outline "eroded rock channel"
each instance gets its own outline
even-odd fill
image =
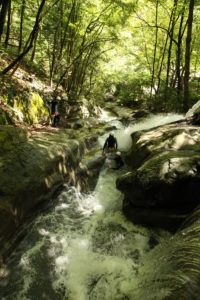
[[[40,195],[46,195],[61,183],[63,187],[56,197],[55,205],[48,210],[38,215],[28,226],[26,235],[6,263],[0,285],[0,294],[3,299],[132,299],[198,299],[199,291],[199,227],[198,195],[199,187],[199,154],[199,127],[189,127],[183,123],[165,125],[153,129],[152,128],[181,118],[177,116],[162,116],[151,117],[126,127],[121,126],[115,118],[110,125],[118,128],[115,132],[122,152],[129,151],[125,156],[126,168],[118,171],[102,168],[94,191],[86,190],[88,183],[95,186],[93,179],[97,176],[103,162],[99,157],[92,161],[90,153],[82,161],[82,166],[79,164],[86,148],[87,141],[82,139],[67,141],[65,130],[60,131],[59,140],[46,132],[46,139],[38,135],[30,137],[23,133],[21,143],[26,143],[27,150],[14,155],[14,150],[10,148],[8,154],[12,154],[16,163],[22,163],[22,157],[29,157],[19,178],[10,179],[11,189],[1,190],[1,196],[11,195],[9,205],[2,209],[2,215],[10,228],[23,220],[23,216],[33,208],[33,200],[38,199],[33,192],[40,186]],[[40,161],[30,168],[31,160],[38,152],[33,151],[36,141],[39,146],[39,157],[48,161],[45,165]],[[24,189],[13,189],[20,178],[26,178]],[[97,148],[101,149],[105,136],[99,136]],[[175,234],[167,230],[166,223],[177,230]],[[22,145],[15,146],[13,137],[13,148],[23,149]],[[29,170],[33,170],[31,179],[26,175]],[[35,183],[31,191],[29,179]],[[184,183],[180,190],[179,180]],[[123,193],[116,189],[116,179],[118,187]],[[91,169],[85,168],[85,162]],[[11,165],[6,172],[11,172]],[[38,180],[42,175],[44,180]],[[132,132],[132,142],[130,137]]]

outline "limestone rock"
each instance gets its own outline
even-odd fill
[[[150,113],[146,110],[137,110],[139,111],[134,111],[132,114],[133,118],[137,119],[144,118]]]
[[[174,124],[172,125],[166,125],[153,130],[132,134],[133,145],[126,159],[131,167],[130,172],[121,177],[117,181],[117,187],[123,192],[125,196],[123,208],[127,216],[135,222],[144,224],[160,226],[170,227],[170,223],[177,225],[181,223],[190,211],[191,212],[200,202],[200,128],[196,127],[178,126]]]
[[[13,108],[2,101],[0,101],[0,125],[13,125],[18,123],[22,123],[23,121],[23,114],[19,111]]]
[[[2,245],[6,246],[5,242],[34,210],[38,204],[51,197],[54,192],[65,180],[69,184],[75,185],[77,180],[76,171],[78,169],[79,163],[83,155],[85,146],[83,142],[76,140],[69,140],[68,132],[64,129],[57,132],[47,132],[31,136],[26,130],[10,126],[2,126],[0,129],[0,139],[2,147],[0,153],[0,243],[1,244],[0,253],[2,252]]]

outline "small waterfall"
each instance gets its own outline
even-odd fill
[[[59,195],[56,207],[49,213],[41,215],[31,224],[27,235],[13,254],[7,266],[7,273],[0,283],[0,291],[1,299],[70,299],[74,300],[101,299],[122,299],[124,294],[123,287],[130,277],[136,276],[138,266],[143,255],[148,251],[150,234],[147,229],[134,225],[125,219],[121,211],[122,195],[115,187],[115,181],[120,172],[103,170],[101,174],[95,191],[87,195],[80,194],[75,188],[66,189]]]
[[[118,129],[114,131],[115,137],[117,138],[119,146],[119,150],[122,151],[127,151],[130,147],[132,142],[131,137],[131,133],[143,130],[145,130],[153,128],[173,122],[181,120],[184,120],[185,116],[178,114],[160,114],[158,115],[151,115],[147,118],[143,119],[140,121],[133,124],[131,124],[127,127],[123,126],[120,122],[120,127],[118,124],[117,128]],[[99,143],[102,148],[104,143],[104,142],[108,134],[105,134],[99,138]],[[108,117],[106,119],[108,123],[109,117],[109,116],[105,115]],[[110,122],[113,122],[113,119],[111,119]]]

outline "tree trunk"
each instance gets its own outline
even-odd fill
[[[149,59],[147,47],[146,38],[145,36],[143,26],[142,28],[142,35],[144,39],[144,46],[145,56],[147,64],[150,74],[151,74],[151,65]]]
[[[80,78],[79,83],[79,88],[78,86],[79,90],[78,95],[79,96],[82,94],[84,82],[86,74],[86,73],[89,63],[92,53],[93,49],[92,47],[89,52],[86,56],[85,59],[82,64],[82,68],[81,70],[79,80]]]
[[[67,33],[68,29],[72,14],[75,8],[75,3],[74,1],[68,17],[65,27],[63,37],[61,37],[61,43],[59,57],[59,61],[60,61],[62,57],[63,51],[66,41]]]
[[[176,70],[177,86],[178,96],[180,96],[180,93],[182,89],[182,85],[181,72],[180,67],[181,69],[181,58],[182,50],[181,48],[182,44],[182,40],[185,30],[186,27],[185,27],[182,32],[183,23],[184,19],[185,11],[186,0],[184,0],[182,13],[181,14],[181,18],[179,27],[178,38],[177,48],[176,59]]]
[[[39,29],[40,17],[41,14],[46,0],[42,0],[38,10],[35,23],[32,31],[28,39],[28,41],[29,41],[21,54],[7,67],[2,71],[2,74],[6,74],[8,72],[17,64],[25,57],[28,52],[32,49],[34,41],[37,35]]]
[[[152,96],[154,85],[155,68],[156,60],[157,47],[158,35],[158,0],[156,0],[156,33],[155,42],[154,51],[153,66],[152,74],[151,87],[151,92],[150,96],[152,99]]]
[[[4,28],[6,17],[9,4],[9,1],[7,0],[2,0],[1,6],[2,4],[0,15],[0,42],[1,44],[1,40]]]
[[[5,46],[7,47],[8,45],[10,34],[11,17],[11,0],[9,0],[8,11],[7,27],[5,42]]]
[[[185,68],[184,87],[184,98],[183,105],[184,111],[187,111],[189,107],[189,86],[190,68],[190,57],[191,53],[190,48],[191,48],[192,30],[193,17],[194,5],[194,0],[190,0],[189,9],[188,21],[187,36],[186,41],[185,60]]]
[[[23,25],[24,17],[25,5],[25,3],[26,5],[25,0],[22,0],[21,14],[20,27],[20,33],[19,40],[18,53],[22,52],[21,51],[22,46],[23,34]]]
[[[169,35],[167,34],[164,47],[162,57],[160,66],[158,76],[158,84],[156,93],[160,92],[159,91],[161,79],[161,75],[163,67],[164,60],[167,47]],[[173,17],[173,9],[170,16],[170,18],[168,27],[168,31],[169,33],[170,29]]]
[[[173,11],[173,17],[171,31],[171,35],[170,42],[168,50],[168,55],[167,68],[166,79],[166,83],[165,96],[167,99],[167,94],[169,83],[169,77],[171,62],[171,56],[172,46],[173,40],[172,40],[174,35],[175,19],[177,8],[178,0],[174,0]]]
[[[58,23],[54,34],[54,42],[53,46],[52,61],[50,67],[50,86],[52,86],[53,80],[54,71],[56,62],[56,54],[57,42],[58,30],[59,26]]]
[[[37,42],[38,37],[39,29],[36,34],[36,37],[35,37],[33,49],[31,57],[31,62],[33,62],[35,57]]]

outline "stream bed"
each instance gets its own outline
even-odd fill
[[[43,299],[54,300],[103,300],[114,300],[131,299],[129,283],[129,279],[133,280],[136,276],[145,254],[152,249],[150,243],[152,233],[150,229],[135,225],[127,220],[122,213],[122,206],[123,196],[115,187],[116,178],[125,172],[125,170],[116,171],[102,168],[95,190],[86,194],[81,193],[74,187],[65,187],[58,196],[55,207],[50,210],[39,215],[28,227],[27,234],[10,257],[6,266],[6,271],[0,283],[0,300],[22,300],[26,299],[37,300]],[[114,118],[107,117],[110,123],[118,128],[115,132],[121,151],[127,151],[131,144],[130,134],[135,131],[146,129],[181,119],[180,115],[167,115],[163,116],[154,116],[125,128]],[[99,148],[103,145],[106,135],[99,138]]]

